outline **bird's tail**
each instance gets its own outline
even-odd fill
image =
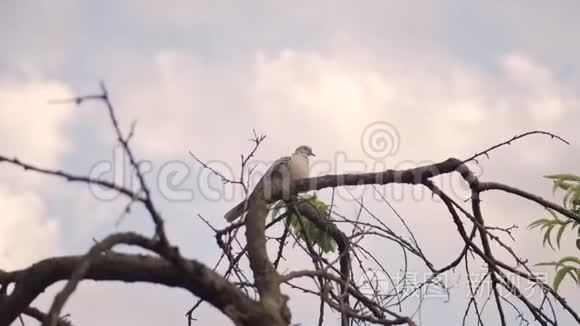
[[[235,220],[241,216],[244,212],[245,201],[242,201],[237,205],[226,213],[223,217],[229,222],[231,222]]]

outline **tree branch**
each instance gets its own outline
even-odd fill
[[[259,321],[258,317],[263,314],[262,310],[236,287],[220,275],[196,260],[189,260],[185,262],[190,272],[187,276],[172,264],[163,259],[147,255],[140,255],[113,253],[108,253],[94,257],[82,280],[138,282],[143,282],[181,288],[186,290],[210,303],[240,325],[250,325]],[[0,307],[0,325],[10,325],[19,315],[27,309],[32,301],[49,286],[57,282],[70,279],[77,267],[83,260],[85,256],[68,256],[45,259],[23,270],[0,274],[0,284],[16,283],[14,289]]]

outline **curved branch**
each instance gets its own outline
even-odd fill
[[[579,223],[580,223],[580,216],[579,216],[559,205],[544,199],[541,197],[527,192],[514,187],[495,182],[480,182],[477,189],[481,192],[491,190],[500,190],[529,200],[535,202],[540,205],[546,208],[549,208]]]
[[[134,255],[114,253],[108,253],[94,257],[83,279],[99,281],[145,282],[184,289],[209,302],[241,325],[251,325],[260,321],[259,317],[263,312],[258,305],[220,275],[196,260],[186,260],[185,264],[190,272],[186,277],[182,271],[164,259],[147,255]],[[3,302],[0,306],[0,325],[10,325],[30,304],[34,299],[50,285],[59,281],[68,280],[82,260],[84,256],[69,256],[45,259],[23,270],[0,274],[0,284],[16,283],[13,291]]]
[[[71,275],[70,279],[62,290],[55,297],[48,313],[48,316],[43,323],[43,325],[50,326],[56,326],[60,317],[60,313],[66,302],[86,273],[95,257],[121,243],[133,245],[152,246],[156,244],[151,244],[149,240],[134,233],[118,233],[107,236],[108,237],[94,245],[89,252],[81,260],[76,268]]]
[[[265,221],[269,212],[262,187],[262,191],[254,191],[248,202],[248,211],[245,222],[246,226],[246,234],[249,260],[251,269],[254,275],[255,284],[260,296],[260,301],[265,309],[268,313],[271,319],[268,325],[285,325],[289,324],[291,316],[290,311],[287,305],[288,296],[282,294],[280,288],[280,277],[268,256],[266,245],[267,240],[265,233],[266,224]]]

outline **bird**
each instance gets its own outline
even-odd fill
[[[270,194],[271,190],[280,187],[285,194],[289,191],[291,182],[300,179],[309,177],[309,156],[316,156],[313,152],[310,146],[304,145],[297,147],[292,155],[288,156],[284,156],[275,161],[269,168],[256,185],[252,193],[256,191],[256,189],[263,188],[266,199]],[[228,211],[224,216],[227,222],[232,222],[243,215],[247,209],[246,199]]]

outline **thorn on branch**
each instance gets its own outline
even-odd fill
[[[464,164],[470,161],[474,161],[477,162],[477,158],[484,155],[489,159],[490,158],[489,153],[494,150],[503,146],[507,145],[511,145],[513,141],[524,138],[531,135],[537,134],[546,135],[553,139],[557,139],[564,143],[568,145],[570,144],[568,141],[561,137],[552,133],[538,130],[536,130],[513,136],[512,138],[506,141],[499,143],[488,148],[481,152],[475,154],[469,158],[461,162]]]

